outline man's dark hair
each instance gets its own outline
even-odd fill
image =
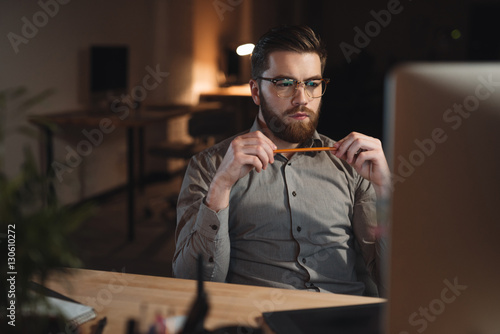
[[[316,53],[320,57],[322,73],[325,67],[327,52],[320,38],[310,27],[303,25],[297,26],[281,26],[270,30],[260,38],[255,47],[251,56],[252,78],[256,79],[261,76],[263,72],[269,68],[269,54],[276,51],[290,51],[300,53]]]

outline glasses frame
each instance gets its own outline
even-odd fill
[[[287,78],[274,78],[258,77],[257,79],[268,81],[272,83],[276,90],[276,93],[278,97],[283,98],[289,98],[294,96],[299,86],[300,85],[298,84],[303,85],[306,95],[310,98],[321,98],[324,94],[326,91],[327,85],[330,81],[330,78],[313,79],[301,81],[295,79]],[[289,96],[280,96],[278,92],[277,93],[277,88],[276,86],[277,82],[282,80],[289,80],[293,81],[294,85],[294,92]],[[306,83],[311,81],[315,81],[318,80],[325,84],[324,90],[323,90],[321,95],[316,97],[310,96],[306,88]]]

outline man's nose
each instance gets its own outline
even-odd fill
[[[298,83],[295,89],[294,95],[293,96],[292,103],[299,105],[304,105],[308,103],[309,98],[306,92],[305,85],[305,84],[301,82],[302,83]]]

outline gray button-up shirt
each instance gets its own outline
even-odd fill
[[[280,154],[275,155],[275,162],[259,173],[253,170],[234,185],[231,191],[229,207],[215,213],[205,205],[204,201],[211,182],[231,142],[230,138],[193,157],[190,162],[181,188],[177,211],[176,249],[173,262],[173,272],[175,277],[196,279],[196,260],[198,254],[202,254],[206,264],[203,275],[205,280],[286,288],[322,290],[338,293],[363,294],[364,284],[358,281],[354,267],[356,258],[355,243],[358,242],[368,270],[378,276],[378,244],[375,239],[376,216],[375,211],[375,193],[370,182],[359,176],[351,166],[328,151],[295,153],[289,160]],[[316,132],[307,146],[332,146],[334,141]],[[258,122],[249,131],[259,131]]]

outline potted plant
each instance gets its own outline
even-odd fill
[[[30,97],[26,89],[22,87],[0,91],[0,245],[1,249],[0,274],[3,290],[0,299],[1,313],[6,313],[0,332],[39,333],[53,331],[47,327],[55,321],[43,316],[37,317],[30,312],[37,303],[43,302],[43,297],[29,289],[33,279],[43,285],[48,275],[57,272],[64,273],[65,269],[82,266],[70,236],[81,223],[92,215],[93,207],[90,203],[74,205],[62,205],[52,187],[52,177],[40,171],[30,148],[24,148],[24,161],[16,175],[7,176],[4,169],[4,163],[6,158],[5,139],[9,130],[6,125],[8,116],[14,113],[25,116],[26,111],[51,95],[53,91],[47,90]],[[33,129],[26,126],[17,130],[33,136]]]

